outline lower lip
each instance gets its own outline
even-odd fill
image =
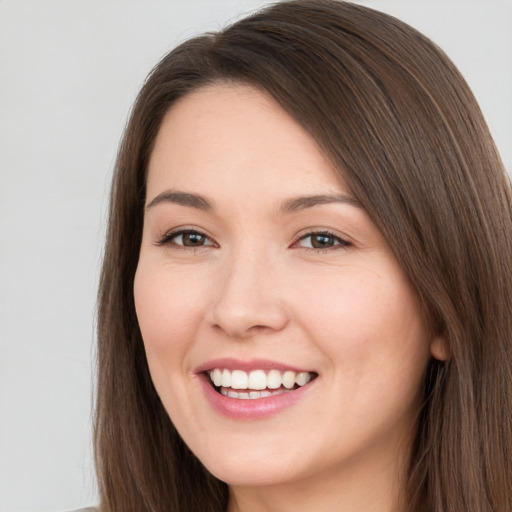
[[[202,374],[198,376],[202,386],[204,393],[210,404],[216,411],[222,415],[233,419],[242,420],[255,420],[264,419],[277,414],[295,404],[300,400],[308,393],[311,386],[315,381],[311,381],[307,384],[295,390],[268,397],[253,399],[239,399],[225,396],[216,391],[205,374]]]

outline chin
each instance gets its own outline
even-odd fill
[[[260,486],[275,485],[288,482],[293,479],[298,477],[298,469],[297,464],[284,463],[286,461],[277,461],[277,456],[263,460],[260,453],[254,459],[246,454],[234,453],[230,456],[223,456],[220,460],[216,460],[211,463],[200,459],[207,470],[217,478],[231,486]]]
[[[264,468],[255,468],[251,465],[245,464],[243,469],[239,467],[236,469],[227,467],[207,469],[217,478],[230,486],[247,487],[262,487],[287,483],[291,480],[289,472],[285,471],[269,471]]]

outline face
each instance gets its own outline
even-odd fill
[[[382,235],[336,173],[311,137],[272,99],[251,87],[216,85],[191,93],[173,106],[164,119],[149,164],[143,237],[134,288],[136,309],[152,378],[167,412],[188,446],[215,476],[235,486],[263,486],[325,478],[361,471],[389,472],[397,458],[397,452],[411,434],[421,398],[422,383],[432,344],[414,292]]]

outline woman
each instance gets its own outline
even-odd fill
[[[152,72],[137,99],[120,149],[113,186],[99,309],[99,372],[96,427],[96,449],[102,511],[260,511],[266,510],[379,511],[508,511],[512,509],[512,301],[511,198],[509,182],[474,97],[448,58],[425,37],[396,19],[360,6],[332,0],[300,0],[276,4],[223,30],[188,41],[167,55]]]

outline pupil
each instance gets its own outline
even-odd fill
[[[332,247],[333,245],[333,237],[329,235],[315,235],[312,239],[312,246],[315,248],[321,248]]]
[[[188,233],[183,236],[183,241],[184,245],[189,246],[199,246],[203,245],[204,241],[204,236],[196,233]]]

